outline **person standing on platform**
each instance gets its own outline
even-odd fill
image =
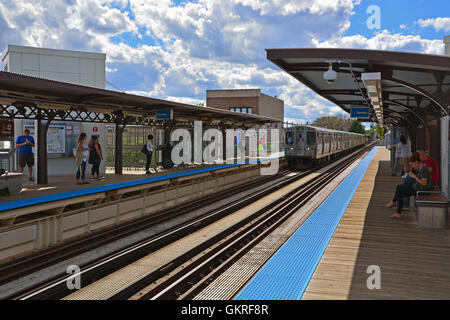
[[[399,139],[395,139],[392,145],[392,148],[394,148],[394,162],[392,170],[392,176],[396,176],[397,171],[399,171],[401,154],[400,144],[400,140]]]
[[[439,167],[437,163],[432,157],[428,156],[427,155],[424,150],[417,150],[422,161],[429,170],[431,174],[431,180],[433,187],[433,188],[437,188],[439,185]]]
[[[149,170],[152,161],[153,143],[153,135],[149,134],[147,138],[148,138],[145,150],[146,160],[146,174],[151,174],[151,172]]]
[[[34,181],[32,174],[32,168],[34,164],[34,155],[32,149],[35,145],[34,138],[30,135],[30,131],[28,129],[24,129],[24,134],[18,137],[16,141],[16,146],[19,150],[19,172],[23,173],[25,165],[28,166],[29,176],[29,181]]]
[[[103,159],[101,148],[98,137],[98,136],[93,135],[95,136],[91,136],[91,139],[88,145],[90,149],[89,154],[89,162],[92,166],[91,170],[92,178],[90,179],[96,179],[100,180],[104,178],[100,175],[99,171],[101,162]]]
[[[411,142],[410,140],[406,138],[405,134],[401,133],[400,136],[400,142],[398,145],[400,152],[400,163],[402,167],[402,176],[406,173],[403,169],[406,166],[408,166],[409,159],[412,155],[411,150]]]
[[[85,174],[87,158],[88,158],[90,149],[85,143],[87,135],[84,132],[79,135],[78,142],[76,152],[75,160],[77,167],[76,180],[77,180],[76,184],[79,185],[85,184],[89,184],[89,182],[85,180]]]

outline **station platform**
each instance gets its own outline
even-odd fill
[[[249,300],[351,299],[450,299],[450,230],[424,229],[417,226],[417,211],[404,209],[400,220],[387,218],[394,212],[394,208],[385,208],[385,204],[392,199],[396,184],[403,183],[400,177],[392,177],[389,162],[389,151],[383,147],[375,147],[340,185],[271,258],[237,295],[236,300]],[[379,267],[379,288],[369,289],[368,280],[373,274],[373,266]]]
[[[75,174],[71,175],[63,175],[49,176],[49,183],[46,185],[40,185],[29,181],[27,173],[25,173],[23,178],[22,189],[19,193],[11,195],[0,195],[0,203],[5,202],[14,201],[50,195],[58,193],[79,190],[131,181],[137,181],[143,179],[183,172],[187,172],[192,170],[217,167],[219,165],[195,164],[191,164],[184,167],[178,166],[171,169],[165,169],[161,167],[153,168],[150,169],[153,174],[146,174],[145,169],[137,170],[132,169],[123,171],[124,173],[119,175],[115,174],[113,170],[106,170],[105,178],[101,180],[90,180],[90,164],[86,170],[86,179],[90,184],[76,185]]]

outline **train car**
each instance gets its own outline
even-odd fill
[[[361,134],[340,131],[306,125],[297,125],[285,129],[285,156],[288,160],[290,167],[299,166],[311,166],[324,161],[328,161],[335,158],[339,155],[350,151],[365,144],[366,140],[365,135]]]

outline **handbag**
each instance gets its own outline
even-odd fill
[[[83,152],[79,151],[78,146],[76,149],[75,158],[75,162],[77,166],[77,167],[81,166],[83,159]]]

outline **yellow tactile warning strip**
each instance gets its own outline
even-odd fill
[[[160,267],[193,248],[215,235],[223,231],[242,220],[291,191],[319,175],[321,173],[312,173],[306,177],[302,178],[275,192],[232,214],[227,216],[212,224],[178,240],[123,268],[71,294],[63,299],[73,300],[107,299],[127,285],[140,279],[149,273],[160,268]]]
[[[396,210],[385,208],[385,204],[392,199],[396,184],[401,183],[401,178],[391,176],[389,164],[389,151],[382,147],[379,147],[366,173],[339,224],[304,294],[302,299],[450,299],[450,237],[450,230],[418,229],[415,213],[409,209],[403,210],[401,221],[387,218]],[[379,277],[376,279],[376,266],[380,269]]]

